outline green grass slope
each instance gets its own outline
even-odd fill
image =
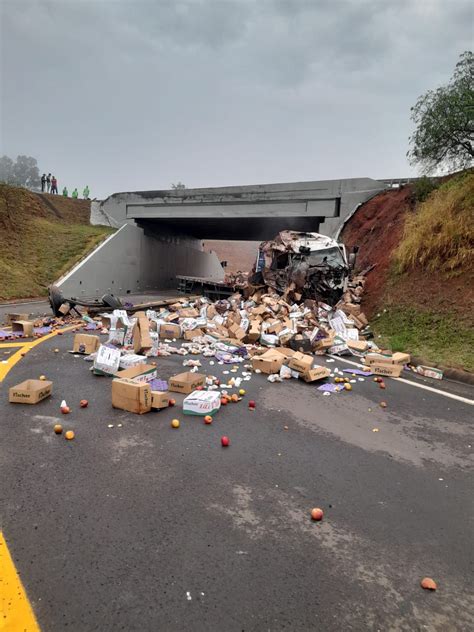
[[[430,363],[474,371],[474,191],[474,173],[470,171],[451,178],[440,186],[406,218],[402,239],[393,253],[390,271],[380,310],[373,320],[374,330],[384,337],[394,350],[407,350]]]
[[[46,294],[47,287],[109,235],[113,233],[113,229],[89,224],[89,202],[82,200],[71,200],[58,196],[38,195],[21,188],[0,184],[0,300],[6,300],[42,296]]]

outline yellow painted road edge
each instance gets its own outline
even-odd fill
[[[40,632],[40,628],[37,622],[27,595],[7,546],[5,539],[0,530],[0,632]]]
[[[55,331],[42,337],[37,340],[30,342],[20,343],[21,347],[3,363],[0,364],[0,383],[3,381],[11,369],[20,361],[22,357],[32,349],[42,343],[56,336],[59,332]],[[74,325],[65,328],[59,331],[65,332],[77,329],[78,325]]]

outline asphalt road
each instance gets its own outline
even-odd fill
[[[73,346],[71,333],[37,346],[13,368],[0,387],[0,524],[43,632],[99,632],[331,630],[473,630],[473,408],[469,404],[389,379],[384,392],[370,379],[353,384],[353,391],[324,397],[314,386],[293,381],[270,385],[262,375],[251,378],[244,400],[221,409],[209,427],[197,418],[181,416],[179,407],[141,416],[111,409],[109,378],[92,376],[87,362],[66,352]],[[54,382],[54,397],[35,406],[10,405],[7,400],[9,386],[43,373]],[[183,371],[180,358],[158,359],[161,378]],[[77,434],[71,443],[53,434],[52,427],[58,420]],[[439,585],[436,593],[424,592],[418,584],[423,576],[433,577]],[[317,505],[326,512],[322,523],[313,523],[308,513]],[[62,417],[58,405],[65,397],[73,412]],[[456,392],[473,399],[473,388],[458,385]],[[224,367],[210,367],[204,358],[205,372],[219,373]],[[220,436],[230,436],[230,448],[221,448]],[[182,420],[178,431],[169,426],[174,416]],[[81,397],[90,400],[87,410],[77,407]],[[248,411],[247,399],[256,400],[256,411]],[[326,366],[348,368],[337,361]]]

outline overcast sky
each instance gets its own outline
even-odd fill
[[[1,155],[29,154],[37,157],[40,170],[56,174],[60,187],[90,186],[93,196],[102,197],[117,191],[164,188],[180,180],[189,187],[293,181],[363,176],[381,178],[414,175],[405,158],[410,130],[410,108],[420,94],[447,81],[461,52],[473,48],[473,0],[187,0],[0,0],[2,63],[1,92]]]

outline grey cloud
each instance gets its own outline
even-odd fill
[[[79,177],[95,183],[95,194],[103,195],[120,189],[165,187],[179,178],[190,186],[361,175],[382,176],[412,173],[404,158],[410,128],[409,109],[420,93],[447,80],[461,51],[472,46],[472,3],[464,0],[302,0],[185,0],[98,2],[79,0],[5,0],[0,4],[2,60],[1,113],[2,153],[35,153],[40,160],[58,171],[69,186]]]

